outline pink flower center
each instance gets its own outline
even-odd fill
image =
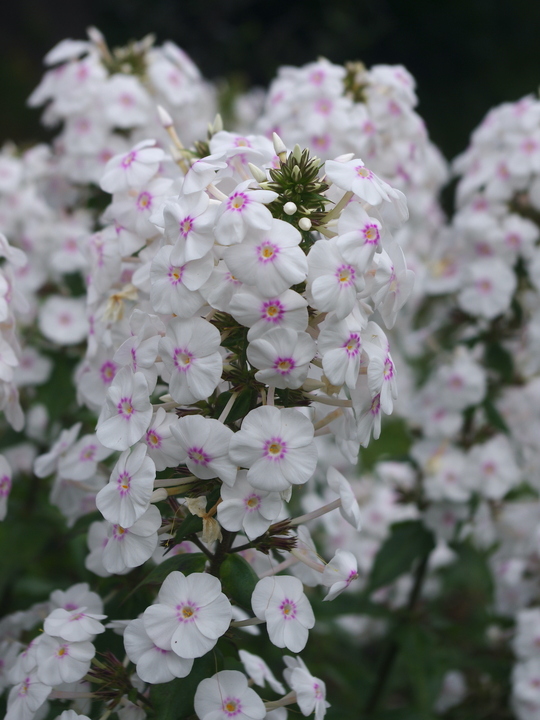
[[[284,599],[282,603],[280,604],[279,608],[285,620],[291,620],[296,618],[297,607],[293,600],[288,599]]]
[[[126,168],[130,167],[136,158],[136,152],[132,151],[125,156],[121,163],[122,167]]]
[[[228,697],[223,700],[222,709],[225,714],[229,717],[234,717],[242,712],[242,705],[239,698]]]
[[[187,372],[191,368],[193,361],[193,354],[186,349],[177,348],[174,352],[173,361],[178,371]]]
[[[120,400],[117,407],[118,414],[122,416],[125,420],[130,420],[134,412],[134,408],[132,404],[132,398],[125,397]]]
[[[188,600],[184,603],[180,604],[176,607],[176,612],[177,620],[182,623],[193,623],[197,616],[198,606],[194,603]]]
[[[122,497],[129,493],[130,487],[131,477],[127,471],[123,471],[119,476],[117,480],[118,491]]]
[[[184,239],[187,238],[188,234],[193,230],[194,226],[194,220],[189,216],[185,218],[180,222],[180,233]]]
[[[279,247],[273,243],[269,241],[265,241],[257,247],[258,260],[265,264],[274,261],[279,253]]]
[[[199,447],[193,447],[188,449],[188,456],[195,464],[200,465],[206,466],[212,461],[213,457],[204,452],[203,448]]]
[[[268,322],[277,323],[282,319],[285,313],[285,308],[279,300],[275,299],[273,300],[269,300],[264,302],[261,309],[261,318]]]
[[[0,497],[5,497],[9,495],[11,489],[12,483],[11,478],[7,475],[5,475],[0,478]]]
[[[169,266],[168,277],[171,284],[175,286],[181,283],[184,269],[184,266],[179,267],[173,266]]]
[[[268,459],[274,461],[280,460],[284,458],[287,452],[287,443],[281,438],[277,437],[273,437],[265,442],[263,450],[263,456]]]
[[[146,434],[146,441],[148,446],[154,449],[160,448],[162,443],[162,439],[154,429],[149,429]]]
[[[331,143],[331,139],[329,134],[326,133],[321,135],[315,135],[311,137],[311,141],[310,143],[313,148],[320,150],[328,150]]]
[[[348,355],[353,357],[357,356],[360,350],[361,343],[361,339],[359,334],[355,333],[351,333],[346,341],[342,347],[344,347]]]
[[[145,191],[140,194],[137,199],[137,206],[138,210],[142,211],[146,211],[152,209],[152,200],[153,198],[151,194]]]
[[[117,369],[116,364],[111,361],[107,361],[100,367],[100,375],[103,383],[107,385],[111,383],[115,376]]]
[[[337,268],[335,274],[341,287],[349,287],[353,285],[356,277],[356,273],[353,267],[349,265],[342,265]]]
[[[248,195],[244,193],[239,192],[234,194],[230,196],[227,202],[227,209],[234,212],[237,211],[242,212],[249,205],[250,201]]]
[[[373,173],[363,165],[362,165],[355,167],[356,174],[359,178],[364,179],[370,179],[373,177]]]
[[[370,410],[371,414],[374,416],[378,415],[380,411],[380,394],[377,394],[372,400]]]
[[[283,376],[288,374],[297,366],[293,358],[284,358],[278,357],[274,363],[274,368],[277,372]]]
[[[84,447],[80,453],[79,458],[81,462],[93,461],[96,454],[97,446],[93,444]]]
[[[112,535],[114,540],[119,542],[123,541],[126,535],[129,534],[129,530],[119,525],[113,525],[112,531]]]
[[[365,225],[361,232],[364,236],[365,244],[371,244],[375,245],[379,242],[380,238],[380,234],[377,225],[373,224]]]
[[[394,376],[394,367],[393,363],[388,356],[385,361],[383,372],[384,379],[387,381],[392,379]]]
[[[252,512],[258,509],[261,504],[261,497],[255,494],[250,495],[244,499],[244,503],[245,507],[248,512]]]

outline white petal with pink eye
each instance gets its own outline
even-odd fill
[[[129,528],[143,515],[149,506],[155,478],[155,466],[152,460],[146,455],[146,445],[139,443],[131,450],[127,450],[123,452],[113,470],[108,484],[96,495],[96,505],[105,518],[111,523],[120,525],[124,528]]]
[[[359,272],[366,272],[375,252],[379,249],[383,236],[383,227],[377,218],[370,217],[358,203],[350,203],[343,211],[338,222],[338,236],[336,240],[337,247],[344,259],[356,267]]]
[[[227,163],[222,161],[222,154],[214,154],[195,161],[186,175],[182,189],[184,195],[189,195],[193,193],[197,193],[205,189],[208,185],[216,180],[218,174],[227,168]]]
[[[277,193],[271,191],[257,190],[250,190],[249,186],[252,181],[248,180],[238,185],[228,199],[223,202],[218,210],[215,228],[215,235],[218,243],[225,246],[241,243],[250,229],[257,231],[268,231],[272,224],[272,215],[265,205],[278,197]]]
[[[307,376],[310,362],[316,353],[316,346],[311,336],[304,332],[298,332],[289,328],[276,328],[269,331],[262,337],[253,341],[248,345],[247,355],[249,363],[260,370],[254,376],[260,382],[280,388],[290,388],[295,389],[301,387]]]
[[[341,321],[337,321],[335,315],[331,314],[320,326],[320,332],[318,340],[318,349],[322,357],[323,369],[326,376],[331,383],[339,387],[344,383],[351,389],[356,386],[361,361],[362,345],[362,339],[360,325],[352,315]]]
[[[330,588],[324,599],[326,602],[332,600],[348,588],[351,583],[358,578],[358,565],[356,557],[350,552],[339,548],[330,562],[326,565],[322,574],[322,584]]]
[[[49,296],[40,308],[38,322],[40,330],[46,338],[62,346],[76,344],[85,339],[88,333],[88,324],[86,316],[86,305],[84,301],[74,298],[66,298],[58,296]]]
[[[152,178],[157,171],[160,163],[165,157],[163,150],[155,147],[155,140],[144,140],[133,147],[128,153],[116,155],[108,161],[100,182],[101,188],[107,192],[112,193],[141,187]]]
[[[233,487],[223,486],[221,490],[222,501],[219,505],[217,513],[219,523],[226,529],[232,532],[243,530],[251,541],[265,533],[271,524],[277,520],[281,512],[283,505],[280,493],[276,492],[269,492],[255,489],[246,479],[247,472],[240,469]]]
[[[343,319],[352,311],[356,303],[357,293],[363,290],[365,286],[364,277],[356,266],[345,261],[341,255],[334,240],[323,239],[316,242],[312,247],[308,256],[309,273],[308,278],[308,289],[312,296],[314,307],[322,311],[334,311],[337,319]]]
[[[458,297],[458,304],[466,312],[476,317],[483,317],[490,320],[507,311],[510,306],[511,300],[516,288],[516,280],[514,272],[499,258],[489,258],[484,260],[472,263],[468,266],[464,286]]]
[[[300,332],[306,329],[308,321],[307,301],[299,294],[291,290],[287,290],[283,293],[273,298],[266,297],[253,288],[243,287],[239,292],[235,293],[230,301],[230,312],[237,321],[250,328],[247,338],[250,342],[262,336],[269,330],[280,327],[287,327]]]
[[[60,607],[66,610],[72,610],[84,607],[90,612],[94,614],[101,614],[103,611],[103,601],[97,593],[90,591],[88,583],[78,583],[65,590],[67,591],[57,590],[53,591],[50,596],[51,607]]]
[[[138,676],[146,682],[153,684],[169,682],[175,678],[186,677],[191,671],[194,660],[181,658],[174,652],[161,649],[151,640],[146,632],[142,618],[138,618],[129,623],[124,633],[124,642],[126,653],[131,661],[136,663]]]
[[[59,461],[58,467],[58,471],[61,477],[77,481],[81,481],[88,480],[96,474],[97,464],[112,454],[113,450],[105,447],[101,444],[95,435],[85,435],[72,446]]]
[[[165,246],[156,254],[151,267],[151,300],[154,310],[159,313],[168,314],[172,313],[183,318],[189,318],[204,304],[204,300],[198,290],[209,278],[213,268],[213,259],[210,253],[199,259],[186,262],[184,253],[171,246]]]
[[[362,200],[373,206],[379,205],[384,201],[390,201],[389,193],[392,193],[392,188],[366,167],[360,159],[354,159],[347,162],[337,162],[329,159],[325,164],[325,171],[329,179],[339,187],[347,191],[351,191]]]
[[[95,649],[91,642],[71,642],[45,635],[39,644],[36,651],[38,664],[37,676],[40,681],[49,686],[54,686],[59,684],[76,682],[84,677],[90,668],[91,660],[95,654]]]
[[[49,635],[59,637],[67,641],[76,642],[92,640],[96,634],[100,634],[106,631],[100,620],[106,619],[106,615],[98,615],[86,612],[86,608],[81,608],[69,611],[63,608],[57,608],[50,613],[45,620],[44,625],[44,631]]]
[[[99,417],[96,432],[97,437],[104,446],[116,450],[125,450],[136,443],[142,438],[148,427],[152,416],[152,408],[149,398],[148,384],[143,374],[139,372],[133,373],[131,368],[123,367],[116,375],[107,393],[106,400]]]
[[[325,700],[326,694],[326,687],[323,681],[311,675],[304,663],[298,658],[299,664],[294,666],[286,661],[293,658],[284,658],[291,670],[284,673],[287,675],[287,682],[296,693],[297,701],[303,715],[308,716],[315,712],[315,720],[322,720],[326,713],[326,709],[331,705]]]
[[[264,687],[266,681],[275,692],[281,694],[285,694],[284,686],[276,679],[268,666],[262,658],[244,650],[240,650],[239,655],[246,672],[259,687]]]
[[[263,232],[250,232],[242,243],[230,247],[225,251],[224,259],[232,274],[247,285],[255,286],[261,294],[270,297],[280,294],[290,287],[303,281],[307,275],[307,258],[298,246],[301,240],[300,232],[290,224],[283,221],[274,219],[270,230]]]
[[[219,637],[225,633],[230,624],[232,613],[230,602],[221,591],[221,585],[218,579],[206,574],[194,573],[186,577],[180,572],[174,571],[168,575],[161,588],[157,603],[147,608],[143,616],[145,629],[152,640],[161,648],[167,650],[171,649],[182,658],[188,659],[202,656],[214,647]]]
[[[171,426],[171,432],[178,441],[185,455],[185,462],[190,471],[197,477],[204,479],[218,477],[230,486],[234,483],[236,476],[236,467],[231,461],[228,453],[230,440],[233,435],[232,430],[217,420],[194,415],[180,418],[176,424]]]
[[[184,249],[186,263],[187,262],[201,258],[209,253],[215,241],[213,229],[216,215],[217,203],[211,202],[205,192],[180,197],[178,200],[167,202],[163,211],[164,230],[165,236],[171,244],[181,243]]]
[[[221,379],[222,367],[222,359],[218,350],[220,343],[220,335],[218,330],[208,322],[200,318],[185,320],[176,318],[169,322],[166,336],[160,340],[159,351],[169,377],[170,395],[179,403],[186,404],[207,398],[215,389]]]
[[[122,573],[128,568],[140,566],[150,558],[156,549],[158,542],[157,532],[161,525],[161,515],[155,505],[151,505],[137,521],[128,528],[116,524],[108,526],[108,541],[103,550],[102,563],[108,572],[117,574]]]
[[[161,471],[168,467],[176,467],[179,463],[184,461],[186,456],[184,451],[179,445],[176,439],[172,434],[171,429],[178,419],[175,413],[167,413],[161,406],[155,413],[148,429],[143,439],[146,443],[148,456],[154,461],[157,471]]]
[[[230,444],[230,455],[233,462],[242,467],[248,468],[247,479],[253,487],[268,491],[279,491],[286,490],[293,484],[302,484],[308,480],[314,472],[317,460],[316,446],[313,440],[314,431],[312,423],[297,410],[265,406],[251,411],[244,419],[241,430],[233,435]]]
[[[308,638],[308,630],[314,626],[315,620],[311,606],[304,593],[302,584],[298,579],[285,576],[266,577],[258,582],[252,596],[252,606],[255,614],[258,618],[266,621],[270,640],[278,647],[286,647],[294,652],[299,652],[304,648]]]
[[[11,688],[7,701],[7,713],[4,720],[32,720],[36,712],[45,702],[52,690],[52,687],[40,681],[36,671],[31,671],[22,681]]]
[[[83,424],[79,422],[67,430],[62,431],[58,439],[48,453],[41,455],[35,460],[34,467],[34,472],[38,477],[42,478],[46,477],[54,472],[57,466],[59,460],[75,442],[82,425]]]
[[[267,714],[263,701],[248,685],[247,676],[237,671],[224,670],[209,678],[202,680],[198,685],[194,700],[195,712],[200,720],[230,720],[236,718],[236,720],[262,720]]]

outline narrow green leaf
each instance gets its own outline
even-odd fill
[[[242,557],[239,554],[235,553],[227,556],[222,565],[221,564],[220,577],[224,590],[228,595],[246,610],[251,611],[251,599],[254,588],[258,581],[258,577],[249,563]]]
[[[371,574],[368,590],[370,592],[378,588],[389,584],[401,575],[409,571],[414,561],[428,554],[435,546],[433,534],[418,520],[410,520],[393,524],[390,536],[381,547],[375,559]]]

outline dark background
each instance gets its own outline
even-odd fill
[[[39,112],[25,108],[25,99],[42,76],[42,56],[57,42],[65,37],[84,38],[87,25],[96,25],[114,46],[154,31],[159,42],[171,38],[190,55],[209,79],[226,78],[236,84],[266,86],[280,64],[301,65],[322,55],[337,63],[360,58],[369,66],[375,63],[403,63],[418,80],[419,112],[425,119],[431,136],[449,158],[464,149],[470,133],[491,106],[536,91],[540,82],[540,2],[533,0],[274,0],[7,0],[3,5],[0,41],[2,60],[0,64],[0,142],[8,138],[21,142],[48,137],[39,125]]]

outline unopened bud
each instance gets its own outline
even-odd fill
[[[159,119],[163,127],[166,129],[173,126],[173,121],[171,116],[166,109],[159,105],[158,104],[157,109]]]
[[[304,231],[308,231],[312,228],[312,223],[310,219],[305,217],[301,218],[298,224],[299,228]]]
[[[290,216],[295,214],[296,213],[298,208],[294,202],[288,201],[283,207],[283,209],[286,214]]]
[[[335,161],[343,163],[348,162],[354,158],[355,157],[354,153],[346,153],[335,158]]]
[[[267,178],[266,173],[262,169],[250,162],[248,162],[248,167],[252,175],[256,181],[260,183],[262,182],[266,182]]]
[[[157,503],[166,500],[168,496],[168,491],[164,488],[159,488],[154,490],[150,498],[150,503]]]
[[[291,173],[293,178],[295,182],[297,182],[301,179],[302,175],[300,168],[298,166],[294,166]]]
[[[87,34],[89,38],[94,44],[99,45],[104,44],[104,37],[102,33],[94,26],[87,27]]]
[[[218,112],[216,115],[212,126],[213,134],[223,131],[223,121],[221,116]]]
[[[302,150],[299,144],[295,144],[292,153],[297,162],[300,162],[302,154]]]
[[[272,138],[275,151],[280,160],[284,162],[286,158],[287,149],[281,138],[274,131]]]

